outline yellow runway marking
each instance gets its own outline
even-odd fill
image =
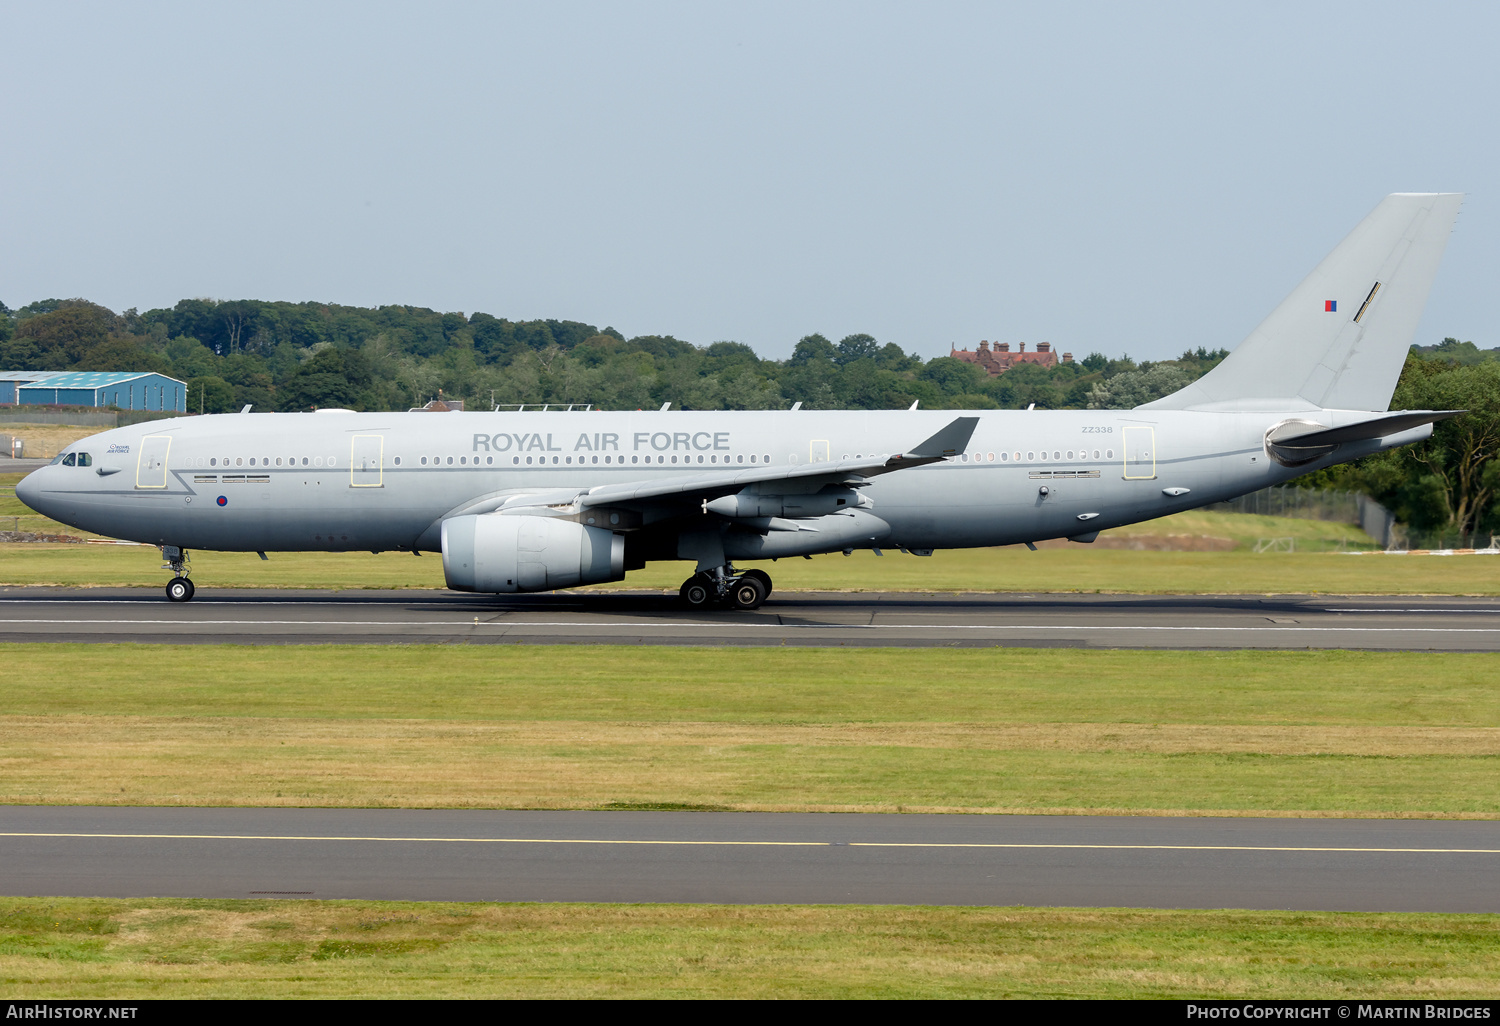
[[[1238,845],[1103,844],[1053,843],[820,841],[553,838],[275,835],[41,832],[0,832],[0,838],[63,838],[341,842],[394,842],[459,844],[496,844],[666,846],[777,847],[832,847],[962,849],[1162,851],[1224,851],[1330,853],[1500,854],[1500,849]]]

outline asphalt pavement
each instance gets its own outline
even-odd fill
[[[1500,651],[1500,599],[1409,597],[849,593],[778,592],[757,612],[689,611],[661,592],[579,592],[501,597],[430,591],[253,591],[203,587],[189,604],[170,604],[157,589],[0,588],[0,641],[298,644],[361,643],[776,645],[875,647],[1054,647],[1166,649],[1336,649]]]
[[[1500,822],[1386,820],[645,812],[0,807],[0,894],[23,896],[406,899],[410,900],[727,903],[837,903],[1273,909],[1500,913]]]

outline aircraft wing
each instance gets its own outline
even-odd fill
[[[577,506],[581,508],[608,506],[628,506],[649,501],[698,505],[701,501],[735,493],[752,484],[779,481],[797,482],[801,486],[832,484],[861,484],[866,478],[939,462],[956,455],[966,447],[978,423],[978,417],[957,417],[940,431],[914,446],[910,451],[883,457],[818,462],[804,465],[723,468],[705,473],[598,486],[590,489],[556,489],[498,497],[460,510],[466,514],[499,509],[506,512],[540,506]]]

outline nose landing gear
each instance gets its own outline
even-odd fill
[[[736,574],[732,565],[728,565],[696,574],[683,583],[679,593],[682,600],[690,609],[705,609],[715,607],[726,607],[738,610],[749,611],[758,608],[770,595],[772,588],[771,578],[764,571],[752,569]]]
[[[186,550],[176,546],[162,546],[161,550],[165,562],[162,568],[172,570],[176,576],[168,583],[165,590],[167,598],[173,602],[186,602],[193,598],[196,588],[188,576],[190,572],[189,555]]]

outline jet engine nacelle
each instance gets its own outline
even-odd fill
[[[453,590],[501,593],[542,591],[624,579],[624,536],[564,519],[531,515],[470,515],[450,518],[442,523],[441,542],[444,571],[448,587]]]
[[[852,488],[827,488],[816,493],[798,494],[764,494],[748,491],[722,496],[709,501],[705,506],[708,511],[730,518],[749,518],[770,517],[803,518],[819,517],[850,509],[869,506],[870,502]]]

